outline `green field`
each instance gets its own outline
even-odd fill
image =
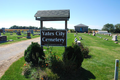
[[[73,80],[81,80],[80,76],[84,76],[82,80],[113,80],[114,78],[115,59],[119,59],[120,61],[120,46],[119,44],[115,44],[114,41],[110,40],[113,38],[111,36],[105,35],[96,34],[96,36],[89,35],[86,33],[87,34],[82,33],[78,33],[76,37],[77,37],[78,40],[80,35],[83,39],[84,40],[81,40],[82,43],[89,48],[90,52],[89,54],[91,57],[92,58],[84,59],[84,60],[82,64],[82,68],[84,69],[84,73],[83,71],[82,74],[77,74],[76,73],[77,77],[76,76],[72,76],[73,78]],[[17,61],[13,63],[10,67],[5,73],[0,80],[30,80],[26,78],[22,75],[22,67],[25,62],[24,59],[24,57],[21,58]],[[61,58],[62,58],[62,54],[64,51],[64,47],[53,47],[53,52],[56,52],[56,56],[57,55]],[[74,33],[68,33],[67,38],[67,46],[71,46],[74,41],[75,37],[74,38]],[[120,36],[118,36],[118,41],[120,44]],[[108,41],[102,39],[107,37]],[[120,71],[119,73],[119,80],[120,78]],[[97,37],[97,36],[101,36],[102,38]],[[45,50],[46,56],[47,54],[47,53]],[[70,75],[66,77],[71,77]],[[45,49],[45,47],[43,48]]]
[[[4,33],[6,34],[1,33],[2,36],[7,36],[7,40],[10,40],[11,39],[15,41],[8,42],[0,43],[0,47],[2,45],[9,44],[20,41],[25,40],[29,40],[25,37],[23,36],[27,36],[27,34],[21,33],[21,35],[17,35],[16,33],[13,33],[13,35],[10,35],[10,33]],[[39,36],[41,35],[35,35],[34,37],[31,33],[31,38],[41,37]],[[18,38],[18,37],[24,37],[19,39]]]

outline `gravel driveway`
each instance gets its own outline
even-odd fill
[[[31,43],[32,42],[38,42],[40,45],[40,38],[41,37],[27,40],[14,43],[6,45],[4,45],[0,46],[0,78],[4,73],[7,69],[8,69],[10,65],[24,55],[25,48],[26,50],[27,48]]]

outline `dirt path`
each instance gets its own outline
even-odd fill
[[[28,48],[27,47],[32,43],[30,42],[38,42],[40,45],[40,37],[38,38],[36,38],[28,40],[22,41],[7,45],[0,46],[0,79],[5,72],[10,66],[10,65],[24,55],[24,50]]]

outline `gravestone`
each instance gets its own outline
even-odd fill
[[[5,34],[5,28],[2,28],[3,33]]]
[[[15,30],[15,33],[17,33],[17,30]]]
[[[108,41],[108,39],[105,40]]]
[[[7,40],[7,36],[0,36],[0,42],[6,42]]]
[[[0,35],[1,37],[1,33],[0,31]]]
[[[113,41],[119,41],[117,39],[117,35],[113,35],[112,38]]]
[[[80,46],[81,44],[81,42],[79,41],[77,41],[77,45]]]
[[[77,35],[77,32],[76,33]]]
[[[107,35],[110,36],[110,34]]]
[[[31,34],[34,34],[33,31],[34,30],[31,30]]]
[[[77,39],[76,37],[74,42],[77,43]]]
[[[17,35],[21,35],[21,34],[20,30],[18,33],[17,31]]]
[[[22,34],[24,32],[22,29]]]
[[[31,38],[31,33],[29,31],[27,34],[27,38],[31,39],[29,38]]]
[[[95,36],[95,33],[93,33],[93,36]]]
[[[79,37],[80,40],[82,40],[82,37]]]
[[[106,38],[103,39],[106,40]]]
[[[75,37],[77,36],[75,35],[74,35]]]

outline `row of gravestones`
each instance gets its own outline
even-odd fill
[[[113,36],[111,35],[113,34],[107,34],[109,35],[107,36],[112,36],[112,38],[113,41],[119,41],[117,39],[117,35],[113,35]],[[93,36],[95,36],[95,32],[93,32]],[[109,40],[105,38],[104,38],[104,40]],[[100,38],[102,38],[101,36]]]
[[[76,43],[79,47],[81,45],[81,41],[77,40],[77,38],[74,39],[75,45]],[[82,40],[82,37],[79,36],[79,39]],[[75,37],[77,36],[75,35],[74,35]],[[77,34],[77,33],[76,32],[76,34]]]
[[[0,31],[0,44],[2,42],[6,42],[7,40],[7,36],[2,36]],[[31,33],[29,31],[27,34],[27,38],[31,39],[29,38],[31,38]],[[11,34],[12,34],[12,33],[11,32]]]

